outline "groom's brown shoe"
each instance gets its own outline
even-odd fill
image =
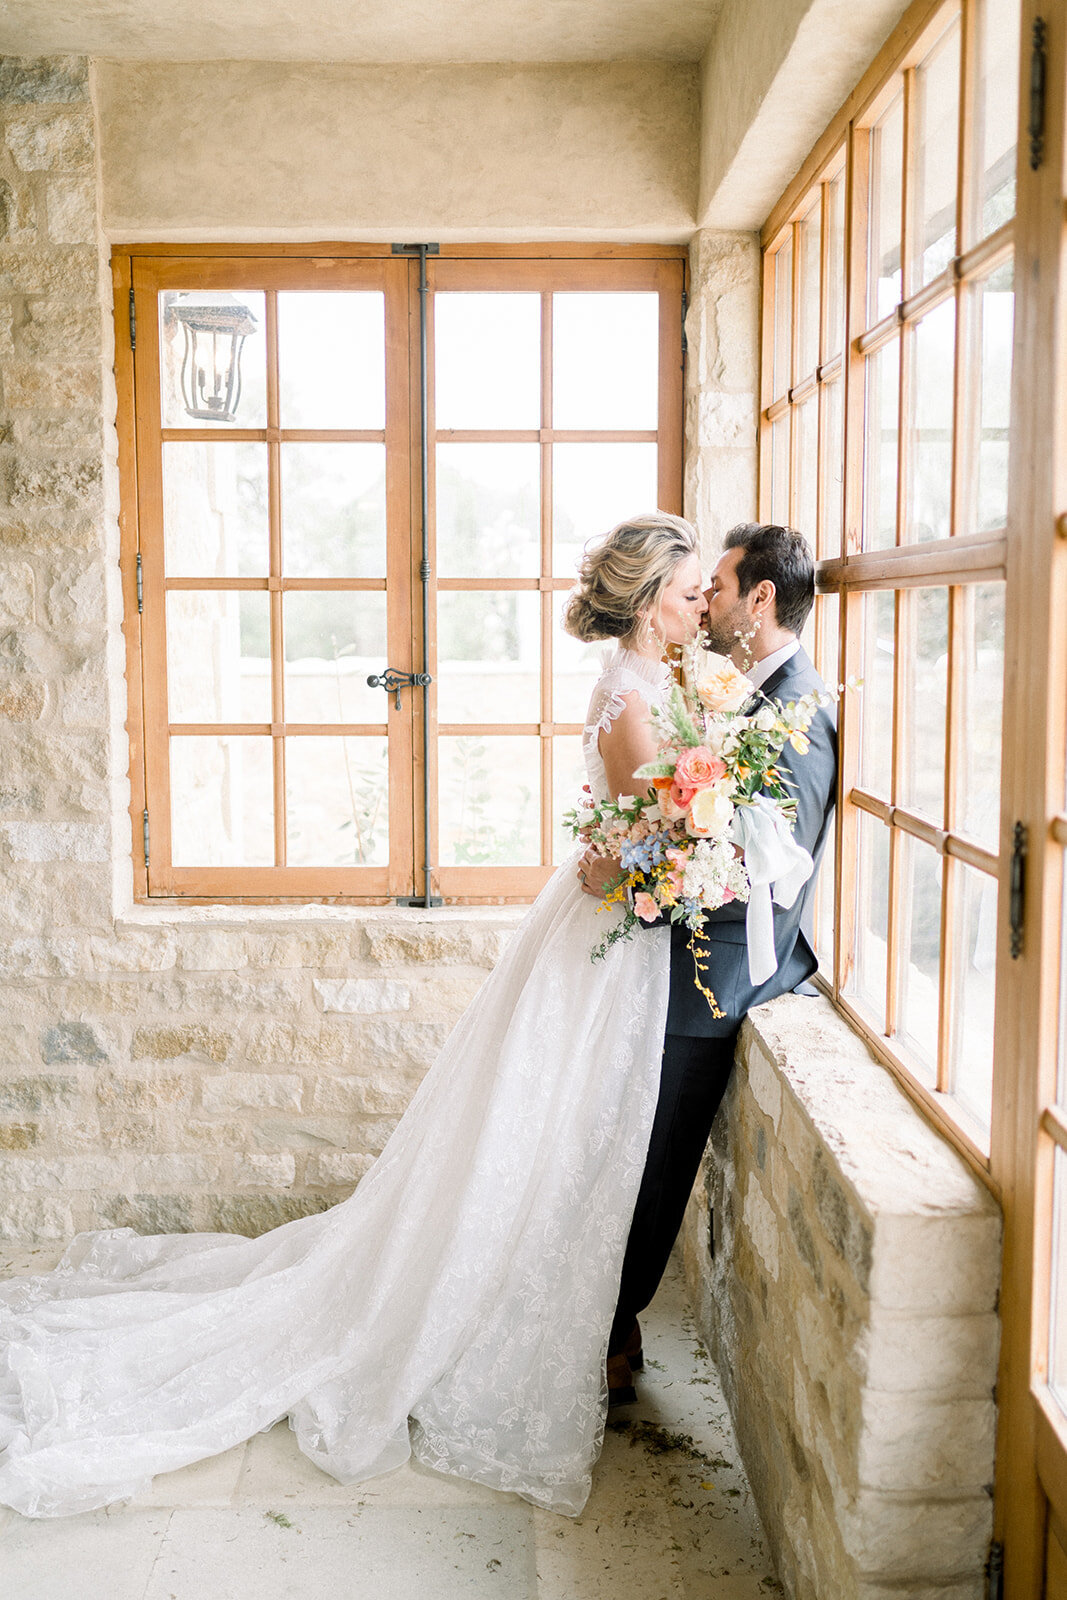
[[[637,1397],[632,1378],[632,1370],[625,1353],[607,1357],[606,1367],[608,1390],[608,1403],[609,1409],[619,1405],[636,1402]]]
[[[641,1331],[636,1319],[632,1330],[622,1348],[622,1354],[625,1355],[633,1372],[643,1371],[644,1363]]]

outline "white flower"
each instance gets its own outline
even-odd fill
[[[691,836],[699,838],[719,838],[728,827],[733,817],[734,807],[729,795],[730,785],[728,780],[722,780],[696,793],[690,805],[687,831]]]
[[[778,714],[772,706],[764,705],[758,711],[752,720],[755,727],[763,732],[772,732],[778,724]]]

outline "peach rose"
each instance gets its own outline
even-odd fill
[[[675,780],[669,790],[661,793],[660,806],[664,814],[669,821],[678,821],[686,817],[690,803],[697,791],[694,789],[681,787]]]
[[[706,665],[696,686],[696,692],[703,706],[713,713],[738,711],[755,692],[753,684],[734,664],[728,657],[711,652],[707,654]]]
[[[726,775],[726,768],[723,762],[712,755],[706,747],[699,746],[684,750],[676,765],[674,781],[679,787],[691,790],[703,789]]]
[[[634,909],[639,918],[648,923],[654,922],[660,914],[659,908],[651,895],[642,891],[634,894]]]

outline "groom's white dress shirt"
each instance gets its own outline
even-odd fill
[[[767,656],[752,664],[745,674],[756,689],[760,689],[775,671],[799,651],[800,645],[799,640],[795,638],[793,640]]]

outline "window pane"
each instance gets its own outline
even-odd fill
[[[819,625],[819,645],[816,662],[817,669],[832,693],[838,680],[840,617],[840,601],[836,592],[817,597],[815,609]]]
[[[1049,1342],[1049,1383],[1061,1408],[1067,1412],[1067,1156],[1058,1147],[1054,1154],[1053,1210]]]
[[[940,825],[944,818],[944,790],[946,731],[948,640],[948,589],[928,587],[901,593],[903,663],[905,670],[905,699],[902,711],[902,734],[905,752],[900,803],[919,810]]]
[[[586,778],[581,738],[576,736],[558,736],[553,739],[553,861],[558,863],[566,858],[576,847],[573,838],[562,826],[563,814],[578,804]]]
[[[168,290],[159,294],[161,405],[163,428],[264,427],[266,423],[265,295],[260,291],[223,292]]]
[[[898,1005],[897,1034],[918,1064],[920,1076],[935,1080],[938,1042],[942,859],[933,849],[910,836],[900,832],[899,845],[902,858],[902,896],[900,920],[899,969],[897,979]]]
[[[790,435],[792,411],[788,411],[772,425],[771,441],[772,473],[771,489],[772,493],[771,520],[780,524],[788,525],[790,517],[789,495],[790,475]]]
[[[872,1015],[877,1029],[884,1032],[887,964],[889,867],[889,830],[883,823],[863,812],[857,812],[856,955],[853,988],[857,997]]]
[[[319,866],[387,865],[388,861],[388,747],[384,737],[320,737],[289,737],[285,741],[287,836],[287,862],[289,866]]]
[[[952,1019],[949,1088],[986,1129],[991,1122],[997,904],[997,880],[954,860],[952,867],[954,906],[954,932],[950,980],[952,997]]]
[[[539,428],[541,421],[540,295],[531,293],[490,293],[438,292],[434,297],[436,428],[502,429]]]
[[[436,451],[437,569],[441,577],[534,577],[540,575],[540,446],[533,444],[477,443],[439,444]]]
[[[865,404],[866,420],[863,549],[888,548],[896,544],[897,475],[899,389],[899,346],[896,340],[867,360]]]
[[[585,542],[605,533],[627,517],[654,510],[658,503],[658,455],[655,443],[576,443],[553,445],[553,571],[556,576],[574,577]]]
[[[823,450],[823,477],[821,523],[819,546],[820,557],[834,558],[842,555],[844,466],[844,425],[843,382],[838,380],[826,387],[823,392],[825,444]]]
[[[367,675],[383,672],[388,664],[386,652],[386,597],[384,593],[351,592],[341,593],[296,592],[283,594],[283,619],[285,643],[285,715],[288,723],[384,723],[389,710],[384,690],[367,685]]]
[[[957,826],[993,850],[997,850],[999,839],[1000,778],[1004,665],[1004,584],[968,585],[958,591],[957,624],[960,638],[961,680],[960,752],[961,774]]]
[[[1067,849],[1062,854],[1061,901],[1060,1001],[1059,1012],[1057,1098],[1060,1107],[1067,1109]]]
[[[827,186],[826,195],[828,242],[827,265],[825,347],[824,359],[828,360],[839,353],[843,347],[844,324],[844,283],[845,261],[844,204],[844,173],[842,172]]]
[[[282,523],[282,570],[287,577],[384,577],[386,573],[386,476],[385,445],[370,443],[285,443],[281,444]]]
[[[562,592],[553,596],[554,616],[553,643],[553,691],[552,720],[557,723],[575,723],[584,725],[593,688],[602,671],[602,662],[614,647],[614,641],[584,642],[570,636],[562,629],[561,618],[569,596]]]
[[[952,440],[955,325],[955,300],[949,299],[930,312],[913,330],[910,394],[908,496],[906,537],[909,542],[948,538],[951,532]]]
[[[168,711],[170,723],[271,722],[271,686],[269,652],[269,605],[267,592],[173,591],[166,596]]]
[[[279,402],[281,426],[288,428],[325,429],[377,429],[385,427],[385,374],[384,295],[378,291],[351,292],[279,292],[278,299]]]
[[[956,18],[916,72],[915,87],[916,136],[915,145],[915,189],[911,211],[911,280],[909,292],[913,292],[939,274],[956,254],[956,204],[960,66],[960,24]]]
[[[815,937],[814,946],[821,971],[828,979],[832,978],[834,967],[834,888],[836,816],[829,829],[824,855],[819,870],[815,910]]]
[[[537,738],[460,736],[439,739],[439,763],[440,862],[444,866],[489,864],[528,865],[540,863],[540,742]]]
[[[659,296],[655,292],[558,293],[553,296],[553,427],[560,429],[653,429],[657,428],[658,396]]]
[[[965,485],[970,503],[966,514],[970,526],[965,531],[990,531],[1005,528],[1007,517],[1008,465],[1014,311],[1013,264],[1007,263],[971,290],[970,307],[974,321],[972,359],[978,366],[977,382],[971,384],[972,402],[970,414],[971,444],[976,470]]]
[[[791,385],[792,287],[792,240],[790,236],[773,258],[775,311],[774,320],[773,392],[775,398],[779,398],[787,392]]]
[[[797,493],[794,525],[814,548],[816,540],[818,454],[818,396],[814,395],[796,410],[795,421],[797,432]]]
[[[172,863],[176,867],[262,866],[274,864],[273,779],[272,742],[268,737],[247,736],[193,737],[170,738],[170,784]]]
[[[167,577],[266,577],[269,569],[269,532],[267,490],[267,447],[259,443],[205,442],[165,442],[162,447],[163,469],[163,520]]]
[[[540,721],[540,597],[538,593],[449,592],[438,594],[438,621],[437,712],[440,723],[535,723]]]
[[[895,614],[893,591],[878,591],[863,595],[863,652],[862,688],[859,698],[861,737],[859,776],[861,786],[888,802],[892,797],[892,746],[894,691],[894,636]]]
[[[873,324],[894,309],[902,298],[901,267],[902,166],[903,138],[903,96],[899,92],[882,118],[872,129],[870,139],[870,250],[868,308],[868,321]]]
[[[821,253],[821,201],[817,201],[799,226],[800,248],[800,286],[798,345],[798,381],[814,373],[819,361],[819,344]]]
[[[975,185],[977,210],[973,240],[989,235],[1014,215],[1015,207],[1016,130],[1017,126],[1020,28],[1020,0],[978,0],[977,11],[978,60],[974,118],[978,179]]]

